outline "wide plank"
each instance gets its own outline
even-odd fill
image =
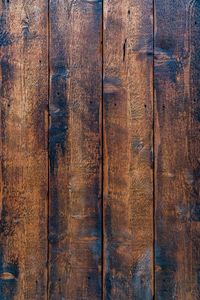
[[[155,163],[155,209],[156,225],[155,272],[156,299],[161,300],[175,299],[184,300],[195,300],[200,299],[200,291],[199,287],[200,279],[200,201],[199,193],[200,173],[200,76],[199,70],[200,54],[200,2],[187,0],[181,1],[175,0],[161,1],[155,0],[155,96]]]
[[[0,299],[4,300],[21,299],[46,299],[47,283],[47,224],[48,190],[48,151],[47,147],[48,119],[48,67],[47,24],[48,8],[46,0],[39,0],[25,1],[19,0],[11,1],[5,0],[0,2]]]
[[[103,56],[104,66],[103,123],[103,180],[104,194],[103,200],[104,238],[104,248],[103,273],[104,288],[103,299],[124,300],[130,299],[143,300],[152,299],[154,293],[153,288],[153,165],[152,161],[153,147],[153,10],[153,1],[146,0],[142,1],[136,0],[113,1],[105,0],[104,5]]]
[[[49,135],[50,187],[49,228],[49,299],[101,299],[101,198],[101,119],[102,53],[101,47],[102,13],[102,1],[84,1],[80,0],[74,1],[51,1],[50,3],[49,26],[49,39],[50,47],[49,51],[50,69],[50,120]]]

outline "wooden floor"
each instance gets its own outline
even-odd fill
[[[1,0],[0,5],[0,255],[0,300],[200,300],[200,1],[196,0]]]

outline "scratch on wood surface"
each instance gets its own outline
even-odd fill
[[[188,4],[187,3],[186,12],[187,16],[186,21],[186,30],[185,47],[187,55],[186,56],[186,62],[184,70],[184,89],[185,95],[186,97],[190,97],[190,82],[191,70],[190,72],[191,64],[191,36],[193,12],[195,4],[197,3],[197,0],[190,0]]]

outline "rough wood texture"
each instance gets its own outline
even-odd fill
[[[60,0],[1,0],[0,5],[0,300],[130,300],[200,300],[200,144],[199,140],[200,122],[200,1],[177,0]]]
[[[47,148],[48,112],[47,107],[48,103],[47,32],[47,19],[48,11],[46,1],[37,0],[27,1],[18,0],[14,1],[0,1],[0,157],[1,161],[0,170],[0,260],[0,299],[4,300],[21,299],[46,299],[47,265],[47,229],[48,177],[48,152]]]
[[[193,300],[200,299],[200,291],[199,287],[200,279],[200,202],[199,198],[200,158],[199,129],[200,113],[200,88],[199,50],[200,44],[199,40],[200,28],[200,1],[181,1],[175,0],[161,1],[155,0],[155,7],[156,23],[155,48],[155,85],[156,97],[155,110],[156,114],[155,143],[156,167],[155,181],[156,185],[155,195],[156,205],[156,275],[155,279],[156,287],[156,299],[161,300],[175,299],[182,300]]]
[[[52,1],[50,3],[50,127],[49,132],[50,176],[50,217],[49,228],[50,256],[49,299],[101,299],[101,169],[101,148],[100,144],[101,132],[101,125],[99,121],[101,117],[101,92],[102,70],[101,37],[101,1],[63,1]]]
[[[104,299],[127,299],[148,300],[153,298],[153,184],[152,151],[153,124],[152,113],[153,102],[152,87],[153,80],[152,76],[153,70],[153,42],[152,1],[106,0],[104,4],[104,38],[103,42],[104,48],[104,97],[103,101],[104,129],[104,229],[105,236],[104,257]]]

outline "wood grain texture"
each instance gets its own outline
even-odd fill
[[[0,299],[4,300],[21,299],[46,299],[47,277],[47,270],[46,266],[47,258],[47,213],[48,191],[48,154],[47,145],[48,117],[47,113],[48,97],[47,38],[47,2],[42,0],[24,1],[20,0],[12,1],[0,1],[0,157],[1,161],[0,168],[0,287]]]
[[[49,299],[101,299],[101,148],[100,144],[101,130],[101,93],[102,71],[101,36],[102,5],[100,1],[84,1],[80,0],[74,1],[52,1],[50,3],[50,122],[49,137],[50,181],[50,217],[49,228],[50,256]]]
[[[153,38],[152,1],[129,1],[105,0],[104,5],[104,37],[103,41],[104,49],[103,53],[104,59],[104,96],[103,100],[104,134],[104,201],[104,233],[105,237],[104,256],[104,299],[132,299],[143,300],[152,299],[153,295],[153,171],[152,167],[153,111]]]
[[[196,300],[200,299],[200,141],[200,2],[196,0],[122,0],[10,0],[1,0],[0,5],[0,300],[46,300],[101,300]]]
[[[188,300],[200,299],[199,281],[200,277],[200,209],[199,191],[200,165],[200,144],[199,140],[200,120],[200,78],[199,65],[200,5],[199,1],[161,1],[155,0],[156,25],[155,38],[155,88],[156,96],[155,109],[156,115],[155,138],[156,174],[155,178],[156,222],[156,275],[155,279],[156,287],[156,299],[161,300],[169,299]]]

